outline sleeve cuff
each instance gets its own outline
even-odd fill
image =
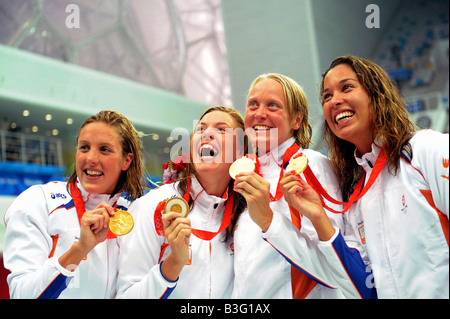
[[[67,269],[60,265],[58,260],[59,256],[52,256],[54,257],[50,258],[50,261],[57,270],[62,274],[67,277],[74,277],[75,275],[75,269],[78,267],[75,265],[73,265],[74,272]]]
[[[263,238],[266,239],[277,233],[278,230],[280,226],[279,225],[281,221],[280,220],[281,217],[279,215],[281,214],[274,213],[273,216],[272,221],[269,227],[266,231],[267,232],[261,232]]]
[[[335,232],[333,236],[327,241],[319,241],[318,245],[321,246],[328,246],[332,245],[332,244],[335,240],[339,234],[340,233],[340,229],[338,227],[334,226]]]
[[[162,279],[166,285],[167,287],[171,288],[175,287],[178,281],[179,277],[174,281],[171,281],[164,277],[163,272],[162,274],[161,266],[164,261],[160,261],[162,262],[159,265],[159,271]]]

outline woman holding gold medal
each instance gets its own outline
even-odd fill
[[[124,238],[120,256],[120,269],[118,283],[118,296],[122,298],[230,298],[233,285],[233,244],[231,238],[236,218],[245,207],[245,202],[241,196],[233,192],[233,181],[229,174],[229,167],[236,158],[242,156],[245,150],[244,127],[242,116],[234,109],[219,106],[207,109],[200,118],[194,129],[190,144],[190,160],[182,165],[185,169],[174,183],[166,184],[150,192],[133,203],[130,209],[136,216],[136,225],[134,230]]]
[[[113,111],[102,111],[88,118],[78,131],[75,170],[67,182],[55,182],[31,187],[18,196],[5,214],[6,230],[4,250],[4,264],[11,272],[7,279],[11,298],[114,298],[116,294],[116,286],[119,249],[116,235],[121,235],[133,228],[132,217],[125,211],[132,200],[142,195],[145,187],[141,151],[141,140],[131,122],[121,114]],[[122,192],[126,192],[128,200],[121,197]]]
[[[258,157],[260,172],[243,172],[237,175],[234,190],[245,197],[248,207],[240,216],[234,238],[235,252],[235,280],[233,298],[328,298],[359,297],[359,292],[350,281],[346,287],[336,287],[323,272],[316,271],[316,264],[321,262],[321,253],[318,247],[320,239],[314,227],[313,222],[288,205],[283,195],[280,182],[289,163],[302,153],[308,160],[309,165],[329,194],[335,198],[340,198],[339,184],[328,159],[321,154],[307,148],[310,142],[311,128],[308,122],[308,104],[303,90],[294,80],[279,74],[264,74],[255,79],[249,90],[245,119],[246,132],[249,136],[249,142],[258,147]],[[282,224],[293,228],[300,234],[294,245],[302,252],[303,262],[301,266],[289,264],[287,260],[273,248],[269,236]],[[336,215],[329,213],[332,234],[343,228],[343,220],[341,215]],[[346,242],[358,244],[354,236],[349,236]],[[365,270],[363,262],[360,267]]]
[[[322,101],[325,120],[325,137],[329,145],[329,151],[334,168],[338,174],[346,203],[344,208],[339,211],[345,218],[345,233],[355,233],[361,244],[359,251],[368,267],[366,272],[374,271],[369,280],[365,281],[366,285],[375,289],[379,298],[449,298],[449,152],[448,135],[430,130],[418,130],[410,118],[398,88],[383,69],[371,61],[353,56],[343,56],[335,59],[323,76],[321,84]],[[340,236],[330,236],[330,224],[326,217],[321,198],[327,196],[316,182],[312,187],[291,172],[286,174],[282,182],[282,189],[289,203],[310,217],[319,221],[314,225],[327,243],[320,247],[326,257],[319,266],[325,267],[338,284],[346,281],[348,270],[355,266],[355,260],[347,257],[357,254],[349,250]],[[297,249],[297,238],[295,234],[280,226],[269,239],[275,247],[294,263],[301,263],[303,252]],[[276,234],[283,234],[283,239]]]

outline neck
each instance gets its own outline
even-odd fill
[[[222,196],[226,190],[230,181],[230,176],[222,178],[216,176],[218,175],[213,176],[209,176],[206,174],[199,175],[195,177],[197,177],[197,179],[207,194],[210,195],[218,197],[222,197]]]
[[[356,146],[356,154],[358,157],[362,157],[364,154],[369,153],[372,151],[372,146],[371,148],[372,143],[369,144]]]

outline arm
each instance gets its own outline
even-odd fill
[[[308,257],[306,253],[298,252],[293,254],[293,259],[298,259],[303,264],[318,268],[326,267],[323,269],[317,269],[319,273],[323,271],[327,276],[328,281],[334,283],[334,285],[342,289],[346,297],[359,298],[371,298],[376,297],[376,292],[374,288],[367,285],[365,280],[372,274],[367,269],[359,253],[356,249],[349,248],[341,233],[338,228],[334,228],[322,206],[319,196],[311,186],[304,182],[302,178],[289,171],[281,181],[281,185],[286,201],[311,221],[317,232],[320,240],[318,246],[323,255],[316,257],[313,253]],[[303,254],[300,259],[297,258],[296,254]],[[297,238],[302,234],[297,233]]]
[[[163,299],[168,297],[176,287],[177,280],[170,280],[163,275],[162,270],[165,267],[164,262],[159,263],[164,251],[162,250],[168,245],[164,236],[159,236],[156,231],[154,220],[154,214],[156,206],[152,204],[152,200],[149,196],[152,192],[137,200],[130,206],[128,211],[132,213],[135,218],[135,227],[129,234],[119,238],[120,251],[119,260],[119,274],[117,283],[118,287],[118,298],[146,298]]]
[[[280,214],[275,214],[271,225],[267,232],[263,234],[263,238],[287,260],[292,265],[317,282],[329,288],[336,289],[341,289],[346,298],[376,298],[376,289],[366,283],[371,277],[370,270],[367,269],[357,251],[348,247],[339,229],[335,228],[335,234],[329,241],[317,243],[300,232],[292,223],[292,222]]]
[[[439,211],[446,215],[448,220],[449,214],[449,142],[449,135],[429,130],[427,130],[418,132],[411,142],[413,149],[412,165],[417,168],[423,173],[423,177],[429,185],[433,201]]]
[[[166,237],[169,243],[171,250],[169,255],[161,266],[161,272],[165,278],[171,281],[176,281],[178,277],[189,258],[189,242],[191,231],[190,220],[186,218],[180,218],[181,214],[173,212],[170,212],[163,215],[162,218]]]
[[[11,298],[57,298],[73,277],[73,273],[60,265],[56,257],[49,258],[53,244],[52,238],[48,232],[48,213],[44,193],[40,186],[33,186],[21,194],[8,209],[5,215],[5,220],[7,227],[5,236],[4,259],[5,267],[11,271],[8,280]]]

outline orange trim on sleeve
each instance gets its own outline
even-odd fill
[[[305,299],[312,290],[317,284],[317,283],[309,277],[293,266],[291,266],[291,281],[293,297],[295,299]],[[301,215],[294,207],[289,206],[292,223],[300,230],[301,228]]]
[[[296,299],[305,299],[316,285],[317,285],[317,282],[313,280],[309,277],[293,266],[291,266],[291,279],[293,298]]]
[[[170,244],[164,243],[161,247],[159,259],[158,263],[160,263],[166,249],[169,245]]]
[[[52,239],[53,243],[51,253],[50,251],[49,258],[53,257],[57,244],[59,237],[58,233],[57,235],[50,236],[52,237]]]
[[[434,202],[431,191],[429,190],[419,190],[426,199],[432,208],[434,208],[438,215],[445,238],[446,238],[447,244],[449,244],[449,221],[448,217],[437,208]]]

